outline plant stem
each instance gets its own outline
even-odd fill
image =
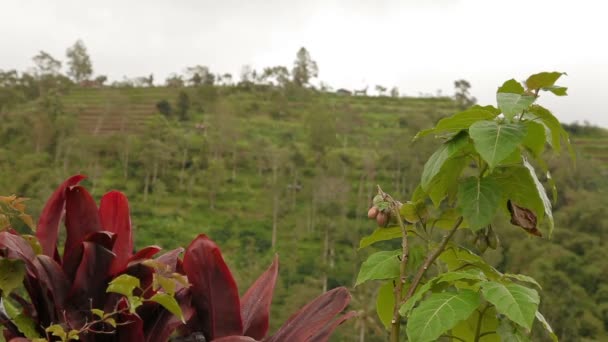
[[[379,185],[378,187],[378,191],[386,201],[390,203],[392,213],[396,218],[401,229],[402,237],[402,252],[400,261],[400,275],[394,290],[394,302],[393,315],[391,323],[391,329],[390,342],[398,342],[400,334],[400,323],[401,321],[399,313],[399,309],[401,304],[402,298],[403,287],[407,279],[406,272],[407,263],[409,256],[409,249],[407,235],[407,229],[400,214],[400,204],[389,195],[382,191]]]
[[[442,253],[450,239],[451,239],[463,220],[463,217],[459,217],[456,222],[452,228],[443,238],[440,244],[437,248],[432,254],[428,255],[424,262],[419,269],[412,282],[410,286],[406,295],[399,304],[400,306],[408,300],[408,299],[412,297],[416,290],[425,273],[430,266],[437,258]]]
[[[489,307],[487,304],[483,310],[479,312],[479,316],[477,324],[475,336],[475,341],[473,342],[479,342],[479,341],[481,337],[480,331],[481,333],[481,328],[483,317],[486,311]]]
[[[393,310],[391,341],[395,342],[399,341],[400,329],[400,319],[399,310],[402,299],[402,295],[403,287],[407,279],[406,272],[407,263],[409,256],[409,249],[407,235],[407,229],[400,214],[400,207],[394,203],[393,208],[393,213],[396,217],[402,232],[402,251],[400,267],[400,277],[395,288],[395,304]]]

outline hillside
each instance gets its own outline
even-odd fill
[[[429,139],[412,144],[411,139],[418,130],[432,126],[439,118],[458,110],[451,98],[405,98],[344,96],[295,88],[205,86],[181,88],[76,88],[61,96],[50,96],[22,106],[2,115],[0,158],[0,194],[14,193],[32,198],[29,212],[38,213],[53,188],[65,177],[78,172],[89,175],[88,185],[96,199],[109,189],[119,189],[129,196],[138,247],[156,243],[166,248],[186,245],[196,234],[206,233],[220,244],[243,290],[269,263],[275,251],[280,255],[281,265],[279,289],[273,310],[274,323],[283,321],[296,307],[325,289],[341,285],[352,286],[361,260],[370,252],[357,252],[359,240],[375,228],[364,216],[377,183],[397,198],[407,199],[434,144],[439,142]],[[585,317],[580,326],[564,328],[560,336],[567,341],[604,337],[608,324],[608,311],[592,303],[608,304],[601,273],[603,240],[608,228],[604,214],[606,183],[602,173],[608,171],[608,134],[603,129],[593,134],[571,132],[580,160],[576,169],[563,158],[553,159],[550,167],[560,190],[556,213],[557,225],[555,239],[509,245],[509,241],[522,238],[519,231],[500,226],[505,242],[502,248],[490,255],[497,267],[527,273],[538,278],[544,286],[545,305],[561,303],[546,315],[555,327],[561,325],[566,307]],[[382,329],[374,319],[369,323],[355,322],[342,329],[342,340],[352,340],[361,328],[372,342],[385,340]],[[354,289],[354,308],[374,318],[376,308],[367,299],[377,290],[371,286]],[[583,298],[576,304],[559,302],[566,288]],[[159,114],[157,103],[166,99],[173,109],[169,115]],[[533,257],[522,263],[522,254],[536,256],[548,249],[547,259]],[[578,234],[572,237],[572,228],[583,227]]]

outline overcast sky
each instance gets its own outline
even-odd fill
[[[343,0],[318,0],[296,1],[281,0],[161,1],[5,0],[0,3],[0,69],[24,70],[32,65],[31,57],[42,49],[63,60],[66,48],[79,38],[84,41],[92,58],[95,73],[108,75],[112,80],[154,74],[156,81],[162,81],[171,72],[181,72],[188,66],[199,64],[208,66],[215,72],[238,74],[242,66],[248,64],[257,69],[275,65],[291,66],[298,48],[305,45],[319,65],[319,79],[336,88],[361,88],[378,84],[388,87],[397,86],[404,94],[434,93],[453,94],[453,80],[464,78],[472,84],[472,92],[482,104],[494,104],[497,85],[510,78],[521,80],[537,71],[565,71],[569,75],[559,82],[569,88],[569,96],[561,99],[547,93],[539,102],[551,108],[561,121],[586,120],[608,128],[608,111],[604,100],[608,89],[608,6],[605,1],[517,0],[503,1],[481,0]]]

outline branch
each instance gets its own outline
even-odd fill
[[[403,287],[407,280],[406,269],[409,256],[409,249],[407,235],[407,229],[400,214],[400,203],[395,200],[389,195],[382,191],[379,185],[378,187],[378,191],[385,201],[389,202],[393,214],[396,218],[401,229],[402,237],[402,250],[400,266],[400,273],[399,280],[394,289],[394,301],[393,316],[391,322],[391,342],[398,342],[400,334],[400,319],[399,310],[402,299],[402,295]]]
[[[435,251],[426,258],[424,262],[419,269],[412,282],[405,297],[401,302],[400,305],[405,303],[408,299],[412,297],[416,290],[425,273],[430,266],[444,250],[447,244],[463,221],[463,217],[461,215],[457,220],[452,228],[443,238],[440,244]]]

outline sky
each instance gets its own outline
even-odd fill
[[[275,0],[179,0],[172,1],[108,0],[102,1],[62,0],[5,0],[0,5],[3,14],[0,23],[0,69],[24,70],[32,66],[31,57],[43,50],[60,59],[65,60],[65,50],[78,39],[83,40],[92,59],[95,74],[103,74],[114,80],[153,74],[158,83],[172,73],[182,73],[187,66],[206,65],[214,72],[239,75],[242,65],[249,65],[256,69],[277,65],[292,66],[298,48],[305,46],[319,66],[319,79],[334,88],[361,89],[368,85],[371,90],[378,84],[390,88],[396,85],[402,94],[413,96],[421,94],[453,94],[453,81],[464,78],[472,84],[471,92],[481,104],[494,104],[496,88],[507,79],[525,80],[528,75],[542,71],[563,71],[569,74],[558,83],[569,88],[569,96],[559,98],[547,93],[538,102],[549,108],[563,122],[585,121],[608,128],[608,110],[603,101],[608,82],[608,5],[605,1],[519,0],[309,0],[305,1]]]

